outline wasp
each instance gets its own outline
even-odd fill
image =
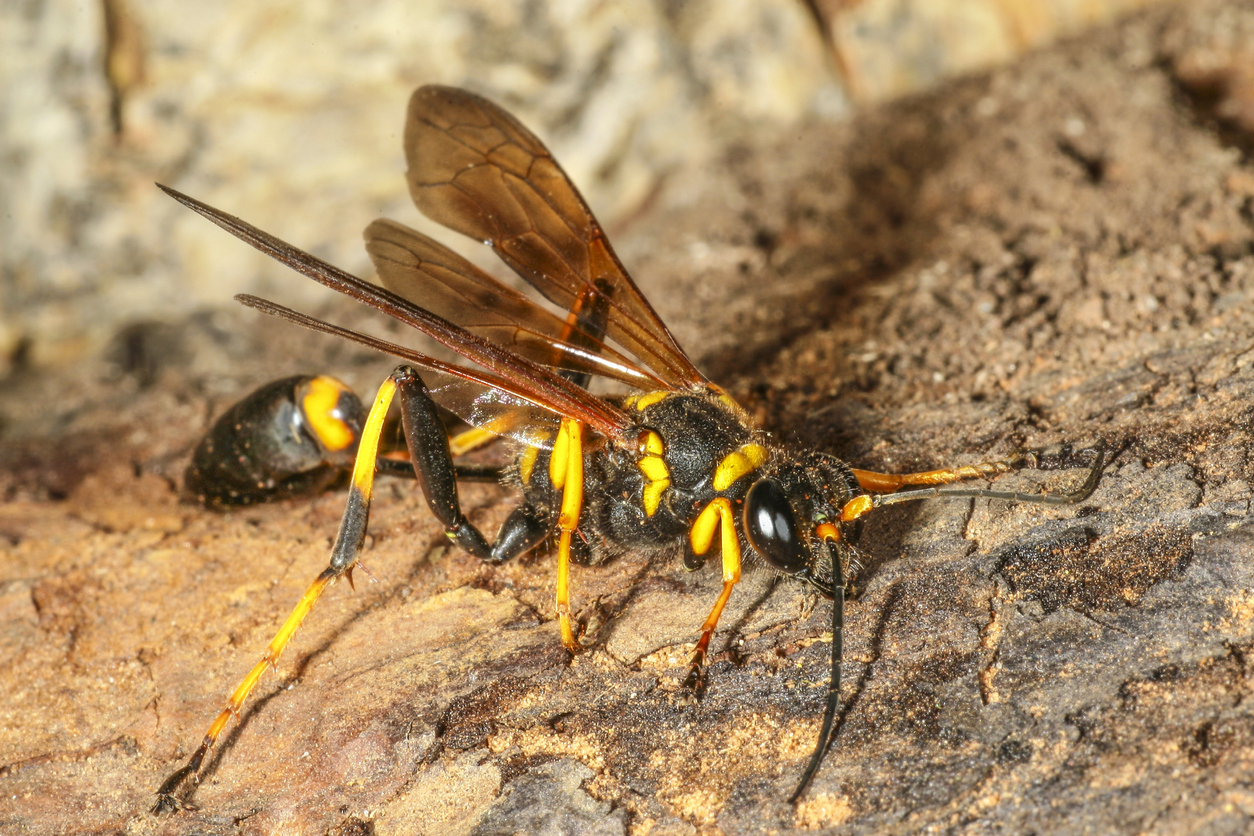
[[[377,309],[448,347],[478,368],[445,362],[373,336],[349,330],[247,294],[235,299],[265,313],[393,355],[404,362],[383,382],[361,426],[344,515],[326,568],[314,579],[257,662],[242,679],[188,761],[159,787],[157,810],[174,810],[182,783],[197,782],[205,758],[266,671],[273,667],[316,601],[331,584],[351,578],[365,539],[383,422],[392,404],[398,404],[409,461],[427,503],[452,543],[491,564],[509,561],[556,535],[556,618],[562,642],[573,654],[582,649],[571,617],[570,564],[582,549],[595,556],[679,552],[693,571],[717,556],[723,587],[699,631],[685,683],[699,690],[712,637],[746,564],[752,561],[808,585],[831,602],[831,671],[819,741],[791,800],[799,798],[822,763],[839,705],[846,580],[865,515],[879,506],[930,496],[977,496],[1056,504],[1080,502],[1095,490],[1105,450],[1099,446],[1085,483],[1070,494],[1036,494],[947,486],[970,478],[989,478],[1037,462],[1031,453],[989,463],[899,475],[859,470],[829,454],[782,445],[758,427],[738,403],[694,366],[627,273],[581,195],[540,140],[504,109],[466,90],[425,85],[409,101],[404,136],[409,194],[425,216],[491,246],[503,261],[566,316],[509,287],[422,233],[390,220],[375,220],[363,234],[380,283],[366,282],[215,208],[163,186],[169,195],[240,239],[317,282]],[[453,452],[496,437],[508,438],[518,450],[505,479],[520,490],[523,499],[490,542],[460,508]],[[587,388],[593,376],[614,381],[632,390],[623,398],[598,397]],[[451,411],[475,428],[450,441],[437,407]]]

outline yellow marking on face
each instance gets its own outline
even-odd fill
[[[839,541],[841,537],[840,531],[836,525],[830,522],[825,522],[816,526],[814,534],[817,539],[822,540]]]
[[[637,411],[642,411],[670,396],[670,392],[662,390],[640,395],[635,398],[634,406]]]
[[[301,402],[301,408],[315,436],[327,451],[336,452],[346,449],[356,440],[352,430],[341,418],[337,409],[341,396],[349,390],[343,383],[329,376],[318,376],[308,381],[308,390]]]
[[[519,475],[524,485],[529,484],[534,466],[540,451],[539,447],[527,447],[520,456],[519,461]]]
[[[713,482],[713,486],[716,491],[725,491],[736,481],[742,477],[756,470],[766,460],[767,452],[765,448],[756,444],[747,444],[727,455],[717,466]]]

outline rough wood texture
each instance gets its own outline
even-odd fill
[[[202,809],[159,819],[147,813],[155,786],[185,756],[308,581],[322,568],[343,500],[336,495],[219,515],[177,504],[174,484],[208,412],[222,408],[178,376],[185,356],[210,349],[255,377],[278,354],[363,380],[382,377],[387,363],[240,315],[224,329],[200,320],[134,332],[129,372],[106,384],[94,365],[14,390],[25,399],[79,398],[54,440],[2,447],[0,622],[0,827],[7,832],[256,833],[768,833],[829,827],[840,833],[1243,833],[1251,828],[1254,725],[1246,660],[1254,643],[1254,527],[1250,515],[1251,390],[1254,385],[1254,175],[1231,138],[1243,138],[1237,63],[1210,60],[1254,48],[1254,7],[1150,15],[1033,56],[1018,65],[860,116],[853,124],[743,142],[723,156],[688,203],[663,204],[620,236],[622,254],[695,357],[781,434],[870,468],[897,470],[991,458],[1021,447],[1108,439],[1118,451],[1094,497],[1077,509],[952,500],[889,509],[868,524],[858,598],[848,608],[846,705],[833,749],[800,806],[784,804],[816,737],[827,673],[826,610],[792,585],[751,574],[724,619],[706,698],[695,703],[680,686],[686,647],[716,593],[716,574],[627,558],[576,573],[574,590],[590,649],[569,662],[550,616],[554,565],[546,553],[494,568],[449,550],[417,496],[397,482],[381,490],[365,560],[381,583],[332,590],[231,732],[195,799]],[[471,485],[463,499],[484,530],[494,531],[511,505],[503,489]],[[1015,485],[1069,486],[1077,471],[1018,475]]]

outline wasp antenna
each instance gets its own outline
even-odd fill
[[[1093,449],[1094,459],[1084,483],[1074,491],[1064,494],[1032,494],[1013,491],[1001,491],[984,488],[957,488],[937,487],[916,489],[889,494],[878,494],[871,498],[873,508],[934,497],[1002,499],[1024,503],[1051,505],[1063,505],[1080,503],[1092,495],[1099,481],[1105,461],[1106,444],[1102,440]]]
[[[788,800],[791,805],[796,803],[817,773],[832,739],[839,699],[842,676],[845,580],[839,555],[833,555],[832,638],[830,678],[824,715],[817,744],[809,762],[795,790]]]

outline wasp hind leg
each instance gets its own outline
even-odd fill
[[[186,765],[169,776],[158,789],[154,812],[171,812],[187,802],[176,797],[186,780],[198,785],[204,762],[232,717],[238,717],[243,705],[268,668],[275,668],[280,656],[325,589],[344,576],[351,580],[367,531],[380,436],[389,407],[398,394],[404,429],[415,476],[433,513],[442,524],[449,539],[472,554],[486,560],[505,560],[535,545],[537,523],[524,515],[505,525],[497,549],[490,548],[483,536],[461,511],[457,493],[457,471],[451,458],[448,439],[430,396],[417,373],[409,366],[401,366],[382,384],[366,420],[356,456],[347,503],[327,567],[312,582],[270,642],[265,653],[238,684]]]

